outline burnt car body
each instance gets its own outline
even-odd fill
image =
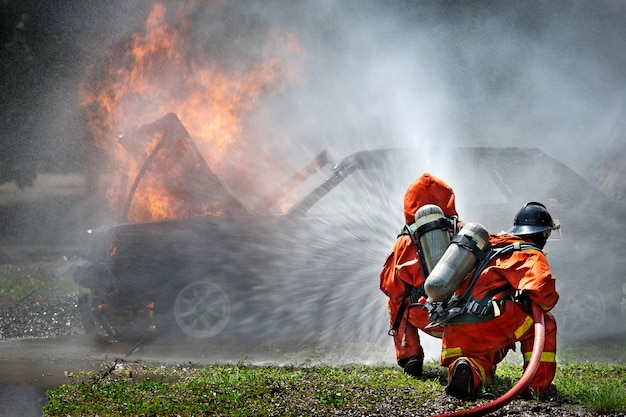
[[[179,334],[191,340],[227,339],[240,336],[261,341],[295,337],[322,342],[383,340],[389,327],[385,298],[378,288],[378,272],[403,223],[402,204],[405,188],[424,171],[441,177],[455,189],[460,220],[481,223],[494,233],[510,228],[516,211],[527,201],[541,201],[561,226],[561,233],[546,244],[547,255],[562,298],[554,311],[559,327],[559,337],[569,340],[624,332],[623,295],[626,260],[620,253],[626,238],[618,223],[626,211],[623,204],[606,198],[578,174],[536,148],[480,148],[436,149],[425,153],[409,149],[383,149],[357,152],[345,158],[284,212],[276,209],[281,203],[265,204],[265,211],[232,216],[201,216],[170,220],[108,225],[89,230],[85,256],[89,263],[76,280],[89,291],[79,300],[87,332],[120,339],[136,337],[151,328],[160,334]]]

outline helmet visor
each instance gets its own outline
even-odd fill
[[[561,227],[559,222],[558,219],[553,219],[554,223],[550,236],[548,240],[551,241],[558,240],[562,240],[563,238],[561,230]]]

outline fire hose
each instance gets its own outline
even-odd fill
[[[545,328],[543,311],[535,303],[531,303],[534,322],[534,329],[535,333],[532,354],[528,364],[520,380],[506,393],[500,397],[490,402],[474,408],[448,413],[440,414],[432,417],[471,416],[483,416],[495,411],[506,405],[519,395],[522,391],[526,389],[535,375],[537,371],[543,351],[545,339]]]

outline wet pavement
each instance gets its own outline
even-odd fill
[[[81,369],[98,370],[103,359],[93,352],[84,351],[80,337],[73,338],[45,339],[12,339],[0,341],[0,417],[38,417],[42,416],[42,409],[46,402],[46,390],[60,384],[70,382],[68,372],[76,371]]]

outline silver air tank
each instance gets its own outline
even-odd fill
[[[417,228],[417,232],[425,263],[426,273],[430,273],[441,258],[449,245],[450,241],[449,231],[444,222],[447,221],[441,208],[437,205],[429,204],[421,207],[417,210],[415,217],[415,224]]]
[[[484,254],[489,244],[489,234],[485,227],[477,223],[467,223],[453,240],[443,255],[426,280],[424,286],[425,292],[429,297],[429,301],[441,302],[449,299],[467,275],[472,269],[479,257]]]

